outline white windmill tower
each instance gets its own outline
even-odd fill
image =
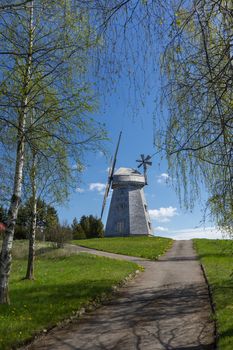
[[[147,183],[147,177],[146,173],[148,165],[153,165],[150,161],[150,156],[145,157],[141,154],[141,160],[136,161],[140,163],[138,167],[143,166],[144,174],[142,174],[137,170],[130,168],[120,168],[114,173],[116,163],[116,159],[122,134],[120,133],[112,165],[109,171],[108,179],[102,207],[101,218],[102,218],[110,188],[114,189],[113,191],[108,216],[105,231],[105,237],[129,236],[132,235],[152,235],[152,228],[143,188]]]

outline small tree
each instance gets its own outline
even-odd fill
[[[77,223],[77,219],[75,218],[73,222],[74,230],[74,236],[76,239],[89,238],[96,238],[103,237],[104,233],[104,227],[102,221],[96,217],[92,215],[88,216],[83,215],[81,218],[79,223]]]
[[[19,208],[15,231],[14,239],[25,239],[29,238],[32,221],[33,202],[31,198],[25,202],[25,204],[20,206]],[[37,209],[36,222],[41,223],[39,222],[45,223],[45,229],[50,229],[58,224],[59,220],[58,221],[58,216],[56,210],[53,206],[46,204],[46,202],[39,199],[38,198],[37,203],[38,208]]]
[[[89,217],[89,232],[87,234],[87,238],[98,238],[103,237],[104,231],[104,227],[102,222],[100,218],[99,220],[98,218],[91,215]]]
[[[55,243],[57,248],[63,248],[65,243],[71,240],[72,238],[72,230],[67,223],[63,223],[62,225],[58,224],[47,231],[46,239],[50,241]]]
[[[21,205],[19,208],[18,215],[17,217],[15,230],[14,239],[27,239],[29,235],[30,225],[30,209],[26,202],[26,204],[25,205]]]
[[[83,231],[86,235],[86,236],[88,235],[90,230],[90,226],[89,217],[84,215],[80,218],[80,222],[79,223]]]
[[[83,229],[81,225],[79,223],[76,217],[75,217],[71,226],[72,231],[73,239],[84,239],[86,238],[86,234]]]

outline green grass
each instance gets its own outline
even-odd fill
[[[138,269],[138,265],[132,263],[93,256],[86,254],[74,255],[66,256],[64,250],[56,250],[44,246],[44,251],[39,250],[41,254],[37,257],[36,266],[36,280],[32,281],[22,280],[25,274],[26,266],[26,261],[24,257],[24,252],[21,256],[18,249],[18,258],[14,259],[10,284],[10,290],[11,306],[0,305],[0,350],[10,349],[17,346],[26,340],[31,338],[35,333],[45,330],[74,314],[84,306],[99,298],[105,294],[111,294],[112,286],[118,284],[128,275]],[[18,242],[18,248],[25,248],[25,243]]]
[[[233,350],[233,241],[227,240],[204,240],[195,239],[194,243],[201,261],[205,268],[208,280],[213,292],[213,300],[216,306],[216,313],[217,331],[219,336],[218,341],[218,346],[219,350]]]
[[[128,237],[106,238],[100,238],[96,239],[82,240],[72,241],[72,243],[83,246],[109,252],[139,257],[155,260],[161,255],[169,248],[172,246],[172,240],[167,238],[155,237],[151,237],[141,236],[139,237]]]

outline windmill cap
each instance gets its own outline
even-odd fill
[[[145,184],[145,180],[144,175],[143,175],[138,171],[132,168],[122,168],[124,167],[120,168],[114,173],[113,178],[112,188],[119,186],[117,185],[129,185],[144,186]]]

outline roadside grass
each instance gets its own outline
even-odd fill
[[[104,238],[100,238],[84,240],[76,240],[71,242],[74,244],[103,251],[126,255],[133,256],[155,260],[159,258],[163,254],[172,246],[172,239],[165,238],[159,237],[151,237],[143,236],[137,237],[124,237]]]
[[[196,239],[194,241],[194,245],[205,269],[209,283],[211,288],[216,311],[216,316],[218,339],[218,350],[233,350],[233,241],[229,240],[218,240]]]
[[[19,253],[25,250],[25,242],[14,243],[14,249],[18,257],[13,260],[12,270],[10,284],[10,293],[11,305],[0,305],[0,349],[3,350],[15,348],[34,336],[38,332],[44,332],[53,326],[77,313],[82,308],[92,304],[95,301],[100,301],[101,297],[111,295],[113,286],[118,284],[126,277],[138,269],[138,265],[128,262],[93,256],[88,254],[68,255],[64,250],[56,249],[52,249],[47,245],[43,245],[45,249],[41,254],[41,245],[39,248],[39,254],[36,261],[36,278],[34,281],[22,280],[25,275],[26,267],[26,259]]]

